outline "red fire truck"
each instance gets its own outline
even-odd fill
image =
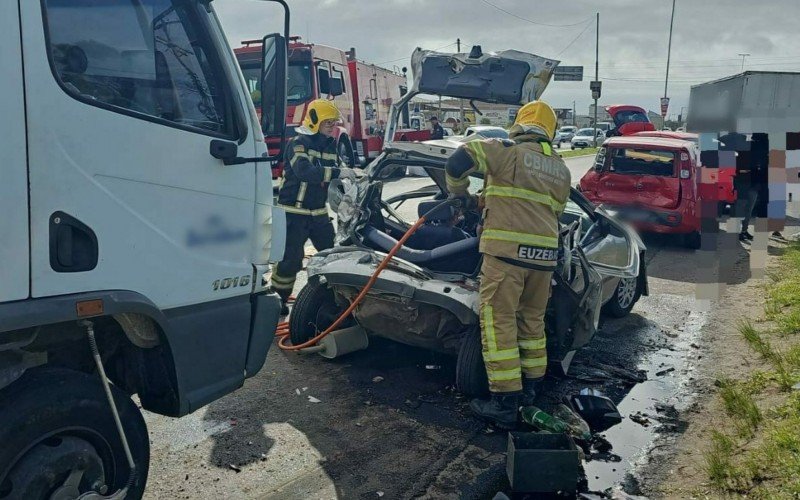
[[[392,105],[407,91],[406,75],[357,60],[354,47],[347,51],[322,45],[301,42],[299,37],[291,37],[289,42],[286,132],[287,140],[292,137],[304,118],[308,102],[318,98],[327,98],[333,101],[342,114],[342,122],[335,133],[339,155],[345,163],[354,166],[377,156],[383,145],[383,136]],[[261,40],[243,41],[243,46],[234,51],[255,103],[260,102],[260,92]],[[395,134],[395,140],[426,140],[430,138],[430,131],[409,128],[408,109],[402,112],[401,127]],[[280,163],[273,168],[273,177],[278,178],[284,166]],[[267,143],[270,151],[278,149],[274,139],[268,138]]]

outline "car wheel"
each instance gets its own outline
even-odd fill
[[[92,491],[110,496],[128,485],[130,471],[123,446],[103,388],[98,377],[70,370],[40,368],[27,372],[17,381],[0,393],[0,418],[3,424],[0,428],[0,498],[48,499],[55,498],[76,498]],[[125,498],[138,499],[142,497],[149,469],[149,441],[146,425],[136,404],[118,388],[110,386],[137,472]]]
[[[297,296],[289,318],[290,339],[293,345],[299,345],[309,340],[329,327],[339,316],[345,310],[336,303],[333,291],[316,280],[308,282]],[[348,318],[340,327],[345,328],[352,325],[352,318]]]
[[[701,245],[701,232],[696,231],[684,235],[683,239],[684,247],[694,250],[700,249]]]
[[[571,150],[575,150],[575,146],[573,145],[571,145]]]
[[[621,318],[627,316],[633,308],[641,295],[638,276],[633,278],[624,278],[619,281],[611,298],[603,307],[602,311],[609,316],[616,318]]]
[[[482,354],[482,349],[480,331],[480,327],[476,325],[464,337],[458,353],[456,368],[455,386],[457,390],[466,396],[471,397],[481,397],[486,396],[489,392],[488,378]]]

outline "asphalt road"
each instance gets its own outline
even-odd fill
[[[151,437],[152,461],[146,498],[488,498],[508,487],[505,477],[506,434],[489,431],[471,416],[465,400],[453,391],[454,360],[377,338],[368,349],[334,360],[271,349],[264,369],[239,390],[180,420],[146,414]],[[707,319],[703,305],[694,298],[699,256],[665,239],[647,240],[650,296],[642,298],[630,316],[620,320],[606,320],[591,344],[576,356],[576,371],[570,378],[549,377],[540,405],[551,409],[563,396],[587,387],[600,388],[616,402],[625,417],[644,412],[653,425],[644,426],[639,419],[627,419],[606,433],[614,448],[608,453],[595,455],[586,465],[588,486],[597,491],[621,482],[636,490],[634,471],[657,437],[656,427],[678,428],[670,419],[684,398],[682,391],[697,354],[690,346]],[[419,187],[430,180],[406,178],[386,184],[387,193]],[[591,165],[591,157],[567,160],[575,182]],[[740,275],[746,252],[733,259]],[[413,217],[414,208],[404,207],[408,216]],[[295,293],[304,284],[301,275]],[[633,382],[644,375],[646,383]]]

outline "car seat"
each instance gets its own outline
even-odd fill
[[[425,224],[419,228],[415,234],[410,237],[406,244],[409,247],[421,250],[430,250],[471,237],[461,229],[452,225],[452,221],[455,215],[455,210],[452,206],[446,205],[438,208],[427,215]],[[431,201],[421,202],[418,207],[418,216],[421,217],[433,209],[442,201]]]

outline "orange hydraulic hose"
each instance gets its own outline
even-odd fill
[[[425,216],[421,216],[408,230],[392,249],[378,266],[368,282],[348,308],[338,317],[336,321],[325,330],[313,338],[299,345],[291,345],[283,343],[290,335],[288,322],[280,323],[277,328],[276,334],[279,338],[278,346],[283,350],[290,351],[298,351],[316,344],[320,340],[335,330],[352,312],[363,299],[374,284],[380,274],[407,240],[426,220]]]

